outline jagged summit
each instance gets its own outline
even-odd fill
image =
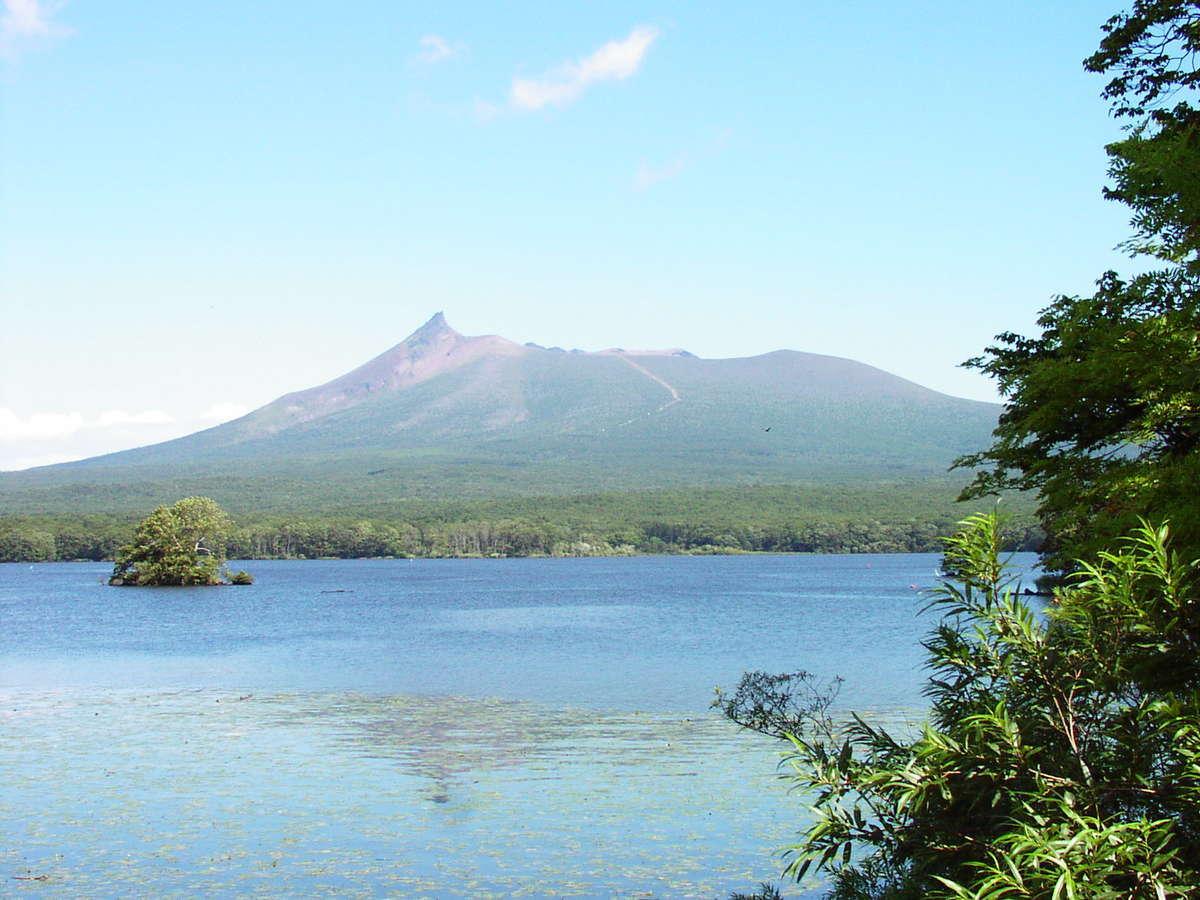
[[[401,343],[407,343],[415,341],[428,340],[444,332],[463,337],[449,325],[443,311],[438,311],[434,315]]]
[[[449,326],[443,312],[439,311],[402,341],[361,366],[323,385],[285,395],[241,420],[254,425],[259,433],[270,433],[356,406],[375,397],[410,387],[458,368],[488,354],[510,355],[521,352],[524,348],[497,335],[465,336]]]
[[[368,366],[380,359],[399,352],[411,358],[417,358],[440,349],[465,343],[488,342],[516,346],[513,342],[495,335],[468,337],[463,335],[450,326],[443,312],[439,311],[399,344],[372,361]],[[638,356],[675,356],[696,358],[692,353],[677,347],[662,349],[628,349],[615,347],[594,351],[573,350],[572,353],[604,356],[615,355]],[[546,347],[535,342],[530,341],[523,344],[524,348],[543,351],[564,352],[562,347]]]

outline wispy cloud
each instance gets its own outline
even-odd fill
[[[94,422],[94,427],[109,427],[119,425],[149,425],[170,424],[175,421],[173,417],[161,410],[149,410],[133,413],[118,409],[102,412]]]
[[[635,187],[639,190],[643,190],[657,183],[672,178],[686,170],[691,163],[690,155],[684,154],[666,164],[658,167],[650,167],[644,163],[639,164],[635,179]]]
[[[727,129],[719,132],[716,137],[692,149],[680,154],[665,164],[654,166],[644,163],[639,164],[634,180],[635,189],[644,190],[660,182],[673,178],[682,173],[701,160],[719,152],[728,142],[731,132]]]
[[[539,78],[514,77],[509,94],[509,104],[513,109],[533,111],[549,106],[562,106],[573,102],[591,85],[602,82],[624,80],[637,73],[651,46],[659,35],[659,29],[649,26],[636,26],[626,38],[608,42],[591,54],[577,61],[561,65]]]
[[[430,64],[438,63],[462,54],[466,52],[466,45],[461,42],[451,42],[439,35],[431,34],[421,37],[419,42],[421,49],[415,58],[420,62]]]
[[[51,21],[51,15],[59,9],[59,4],[44,4],[38,0],[3,0],[3,11],[0,15],[0,55],[7,57],[13,56],[19,48],[31,42],[64,36],[72,33],[70,29]]]
[[[118,408],[96,411],[40,411],[22,415],[10,408],[0,407],[0,471],[17,470],[95,456],[171,439],[244,415],[249,407],[233,402],[217,402],[198,415],[193,409],[177,417],[160,409],[131,410]]]
[[[211,406],[200,415],[200,419],[209,422],[223,422],[238,418],[249,412],[250,408],[246,405],[234,402],[221,402]]]
[[[51,453],[28,456],[0,457],[0,471],[18,471],[36,467],[52,465],[64,462],[68,462],[84,458],[86,454],[76,453]]]
[[[53,28],[47,19],[44,11],[37,0],[4,0],[4,13],[0,21],[0,28],[5,36],[20,36],[24,37],[49,35],[53,33]]]
[[[105,411],[90,419],[78,412],[35,412],[23,418],[9,408],[0,408],[0,441],[43,440],[69,438],[84,430],[109,428],[127,425],[160,425],[174,423],[174,418],[160,410],[147,410],[133,413],[119,409]]]
[[[52,413],[44,412],[34,413],[24,420],[9,408],[0,408],[0,440],[21,440],[66,437],[78,432],[85,424],[84,417],[79,412],[67,413]]]
[[[475,98],[473,110],[476,119],[483,121],[494,119],[505,111],[505,106],[494,104],[479,98]]]

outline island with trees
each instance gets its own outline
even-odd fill
[[[232,527],[232,521],[216,502],[206,497],[188,497],[168,506],[159,507],[137,525],[132,543],[122,547],[117,554],[109,584],[119,586],[172,586],[238,584],[250,584],[254,579],[246,572],[231,573],[225,581],[223,567],[227,537]]]

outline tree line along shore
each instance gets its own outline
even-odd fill
[[[226,554],[233,559],[569,557],[665,554],[791,553],[874,553],[941,552],[943,538],[954,532],[954,520],[940,517],[932,520],[797,521],[760,524],[749,522],[738,524],[680,520],[625,525],[551,522],[520,518],[485,520],[416,522],[362,519],[309,519],[235,524],[226,541]],[[79,517],[21,517],[0,521],[0,562],[89,561],[111,560],[132,538],[137,521],[96,516]],[[1015,531],[1009,542],[1010,550],[1033,550],[1042,538],[1038,527],[1030,521]]]

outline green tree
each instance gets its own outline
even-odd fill
[[[1012,489],[1037,491],[1041,521],[1048,535],[1046,568],[1064,573],[1075,557],[1089,557],[1127,532],[1139,516],[1171,521],[1178,547],[1200,549],[1200,511],[1193,500],[1200,485],[1200,112],[1194,104],[1200,84],[1200,3],[1175,0],[1136,0],[1132,10],[1109,19],[1100,49],[1084,63],[1090,70],[1112,76],[1105,91],[1117,116],[1130,120],[1126,138],[1108,146],[1112,183],[1105,195],[1131,207],[1135,233],[1127,245],[1131,252],[1166,263],[1165,268],[1126,278],[1106,272],[1092,297],[1058,297],[1037,321],[1043,333],[1034,339],[1006,332],[980,356],[965,363],[994,377],[1007,402],[990,449],[961,458],[956,464],[980,469],[964,493],[965,499]]]
[[[116,558],[111,583],[129,585],[208,585],[220,583],[220,569],[225,557],[225,541],[232,529],[231,518],[212,500],[205,497],[189,497],[181,500],[171,506],[160,506],[138,524],[132,544],[122,547]]]
[[[55,535],[46,531],[28,528],[0,528],[0,562],[37,561],[50,561],[57,558],[57,549]]]
[[[1038,319],[1044,334],[1032,339],[1004,333],[984,357],[968,363],[994,376],[1007,400],[991,449],[960,459],[959,465],[992,467],[978,472],[964,495],[969,498],[1010,489],[1038,491],[1039,517],[1048,536],[1046,568],[1060,573],[1070,568],[1073,558],[1091,556],[1131,528],[1140,515],[1171,520],[1180,547],[1200,548],[1200,512],[1194,500],[1200,481],[1200,288],[1195,277],[1177,271],[1147,274],[1125,282],[1111,272],[1103,278],[1095,296],[1060,298]]]
[[[1027,605],[1000,561],[1000,523],[991,515],[971,518],[947,547],[958,578],[945,583],[934,601],[946,616],[927,641],[931,712],[923,729],[898,737],[855,716],[847,726],[837,727],[823,704],[780,680],[800,678],[799,688],[812,688],[811,675],[745,680],[733,696],[717,698],[728,717],[758,731],[789,734],[794,783],[813,801],[814,820],[790,851],[789,873],[800,877],[813,865],[833,876],[831,898],[1117,898],[1191,897],[1200,881],[1200,561],[1184,562],[1169,547],[1167,531],[1142,525],[1120,548],[1084,565],[1044,615]]]
[[[1114,184],[1105,194],[1130,206],[1134,211],[1135,238],[1130,241],[1129,249],[1194,269],[1200,259],[1200,178],[1196,177],[1200,167],[1200,111],[1193,104],[1200,91],[1200,74],[1195,63],[1200,52],[1200,5],[1193,0],[1136,0],[1132,11],[1114,16],[1104,26],[1105,35],[1097,52],[1084,62],[1087,70],[1112,76],[1103,94],[1112,101],[1115,116],[1130,120],[1129,137],[1107,147]]]

